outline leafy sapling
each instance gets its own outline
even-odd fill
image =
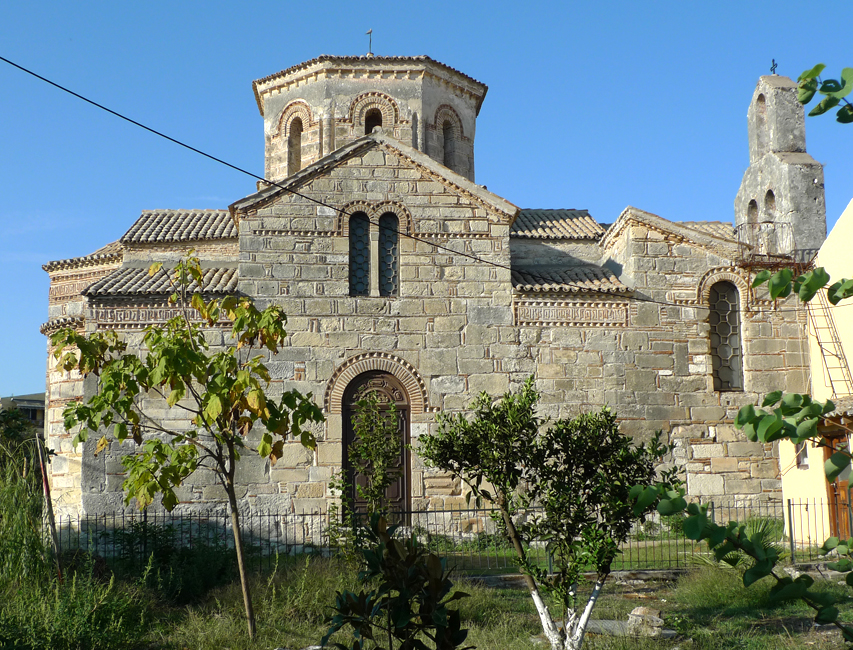
[[[429,464],[464,480],[477,500],[490,502],[499,511],[504,531],[515,552],[546,637],[552,649],[575,650],[581,649],[592,611],[632,525],[654,509],[655,500],[635,511],[630,494],[634,484],[652,481],[656,467],[668,449],[660,444],[657,436],[650,444],[636,445],[619,431],[615,415],[608,409],[550,423],[536,416],[537,395],[530,377],[516,394],[511,392],[496,401],[484,393],[472,404],[473,417],[440,415],[438,432],[419,439],[419,453]],[[528,558],[527,547],[531,541],[544,541],[554,560],[554,572],[550,575]],[[556,625],[542,596],[541,588],[553,593],[562,605],[562,626]],[[591,565],[597,575],[585,600],[581,596],[583,572]],[[664,478],[670,488],[678,487],[673,472]]]
[[[134,441],[139,451],[121,458],[127,473],[123,486],[128,504],[133,499],[143,509],[159,494],[166,509],[171,510],[179,503],[175,489],[200,467],[211,471],[227,493],[250,637],[255,635],[255,622],[244,559],[235,478],[236,468],[242,454],[249,449],[250,432],[261,431],[254,452],[273,463],[282,456],[286,437],[293,435],[309,448],[316,445],[307,424],[324,420],[321,411],[310,398],[294,390],[284,392],[277,401],[265,392],[271,381],[261,353],[276,354],[284,339],[286,318],[280,306],[271,305],[260,311],[247,296],[205,300],[204,276],[197,257],[180,261],[169,275],[156,263],[148,272],[170,282],[174,291],[169,302],[177,306],[180,314],[161,326],[150,326],[143,336],[143,355],[129,350],[127,342],[115,331],[98,331],[87,336],[72,329],[59,330],[50,339],[61,369],[98,377],[97,392],[86,402],[73,402],[64,410],[65,429],[76,430],[74,445],[85,442],[91,432],[103,432],[94,453],[105,451],[112,442]],[[212,350],[204,333],[210,328],[226,326],[230,320],[230,340],[223,346]],[[188,426],[173,427],[175,412],[182,415]],[[164,401],[170,414],[161,420],[157,414]]]

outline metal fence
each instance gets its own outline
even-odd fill
[[[152,556],[167,557],[180,551],[233,549],[233,533],[230,515],[202,513],[175,514],[145,511],[140,513],[124,513],[57,518],[58,541],[63,552],[81,550],[107,560],[144,563]],[[516,569],[514,552],[504,537],[494,511],[471,509],[438,511],[394,512],[388,518],[399,525],[399,534],[414,534],[429,549],[444,557],[460,572],[471,574],[505,573]],[[708,503],[708,519],[723,524],[733,520],[746,525],[749,531],[763,530],[767,539],[785,549],[794,562],[819,559],[818,547],[833,531],[830,523],[836,514],[827,502],[760,502],[718,501]],[[272,567],[277,556],[310,553],[332,554],[339,552],[351,542],[352,526],[325,513],[250,512],[241,515],[242,538],[250,561],[257,568]],[[706,544],[693,542],[683,535],[683,515],[663,517],[656,514],[636,526],[613,565],[613,570],[667,569],[689,568],[711,555]],[[529,559],[545,568],[551,564],[545,544],[533,543],[528,546]]]

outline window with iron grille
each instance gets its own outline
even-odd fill
[[[398,292],[398,268],[399,264],[398,239],[398,228],[399,222],[397,216],[393,213],[385,213],[379,219],[379,292],[381,296],[396,296]]]
[[[350,296],[369,296],[370,284],[370,223],[366,214],[360,212],[352,215],[349,224],[349,272]]]
[[[739,294],[737,289],[731,282],[720,282],[713,285],[710,292],[710,312],[709,321],[714,390],[719,391],[743,391],[743,376],[741,330],[739,307]]]

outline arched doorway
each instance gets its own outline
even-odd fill
[[[355,487],[360,477],[349,460],[348,449],[355,439],[355,432],[353,426],[353,411],[356,403],[370,393],[375,394],[382,410],[390,410],[392,403],[396,409],[398,423],[399,461],[400,478],[386,490],[386,500],[390,511],[408,511],[410,507],[410,459],[407,447],[410,436],[410,417],[411,409],[407,393],[403,386],[393,375],[380,371],[369,371],[356,376],[345,389],[343,403],[343,425],[344,429],[342,457],[343,469],[346,479],[351,491],[349,497],[356,511],[366,511],[366,502],[359,497]]]

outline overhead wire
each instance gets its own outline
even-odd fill
[[[345,210],[266,178],[195,147],[144,124],[76,92],[0,55],[0,60],[33,77],[133,125],[171,142],[190,151],[251,177],[272,187],[278,188],[295,196],[350,217],[354,214]],[[512,266],[492,261],[464,251],[460,251],[392,227],[383,227],[401,236],[428,245],[436,249],[476,261],[480,263],[512,272]],[[687,307],[691,305],[608,291],[564,281],[560,285],[573,289],[578,293],[591,293],[613,297],[629,298],[634,301],[658,304],[662,306]],[[524,273],[547,284],[554,284],[551,280],[529,269],[524,269]],[[778,309],[774,311],[800,311],[797,309]],[[378,222],[370,220],[368,216],[368,222],[378,226]]]

